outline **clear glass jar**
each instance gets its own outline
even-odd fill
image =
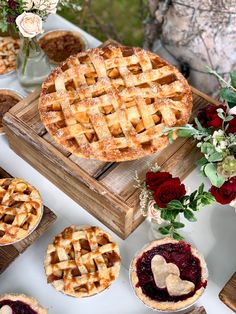
[[[26,38],[21,36],[21,47],[19,52],[17,56],[17,73],[18,79],[21,85],[27,92],[31,92],[37,87],[41,86],[42,83],[48,75],[52,69],[49,63],[47,55],[44,52],[40,47],[37,41],[36,37],[32,38]]]

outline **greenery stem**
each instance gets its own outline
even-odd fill
[[[206,67],[210,74],[212,74],[216,76],[219,80],[219,81],[223,82],[226,86],[236,92],[236,88],[235,88],[229,83],[222,78],[216,71],[212,69],[208,66],[206,66]]]
[[[26,38],[22,39],[24,40],[23,47],[24,57],[24,61],[22,71],[23,76],[25,73],[27,62],[29,57],[30,47],[30,39]]]

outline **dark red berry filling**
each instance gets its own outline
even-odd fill
[[[196,291],[202,287],[206,287],[208,281],[202,282],[201,278],[202,272],[201,268],[200,261],[197,257],[193,256],[191,250],[191,246],[187,243],[182,241],[178,243],[174,243],[164,244],[154,248],[146,252],[138,259],[136,264],[138,280],[137,287],[141,287],[143,293],[150,298],[157,301],[164,302],[166,301],[175,302],[184,300],[194,295]],[[153,274],[151,268],[151,261],[153,257],[158,254],[165,258],[167,263],[172,263],[177,265],[180,271],[180,278],[183,280],[187,280],[193,282],[195,285],[195,289],[190,294],[174,297],[170,296],[166,288],[162,289],[158,288],[155,283]]]
[[[14,314],[38,314],[37,312],[32,309],[29,305],[23,302],[19,301],[6,300],[2,300],[1,302],[0,300],[0,308],[4,307],[3,306],[7,305],[12,309],[13,313]]]

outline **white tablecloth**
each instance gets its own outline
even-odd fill
[[[50,314],[72,314],[76,313],[87,314],[144,314],[153,312],[145,307],[135,296],[129,283],[128,272],[129,265],[134,253],[149,241],[149,226],[147,222],[142,223],[124,242],[95,218],[82,208],[54,185],[18,156],[9,148],[6,138],[3,134],[0,138],[0,166],[14,176],[25,178],[40,190],[45,204],[56,212],[58,218],[54,225],[7,269],[0,277],[0,294],[8,292],[23,293],[34,296],[39,300],[41,304],[48,308]],[[120,277],[109,289],[94,297],[77,300],[57,292],[52,286],[47,284],[43,266],[44,257],[47,246],[51,241],[54,235],[72,223],[80,225],[85,224],[98,225],[111,233],[120,246],[122,257],[122,265]],[[192,223],[186,223],[185,235],[187,240],[196,246],[205,256],[209,270],[209,281],[206,292],[196,305],[204,305],[208,314],[229,314],[233,312],[218,300],[218,293],[236,269],[236,250],[235,246],[236,232],[236,215],[231,207],[216,205],[206,208],[197,214],[198,222]],[[65,28],[78,30],[78,28],[59,16],[51,16],[47,21],[45,29]],[[0,88],[13,88],[26,95],[20,87],[14,75],[4,79],[0,79]],[[186,185],[192,190],[204,180],[196,169],[188,177],[185,181]],[[81,30],[86,37],[91,48],[101,44],[98,40]],[[209,186],[207,180],[205,186]]]

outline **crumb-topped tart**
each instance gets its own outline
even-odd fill
[[[38,224],[40,222],[42,215],[42,200],[40,195],[38,191],[32,186],[28,183],[22,179],[16,178],[5,178],[0,180],[0,245],[4,245],[16,242],[24,238],[30,234]]]
[[[20,41],[19,39],[15,39],[11,37],[0,37],[0,75],[2,75],[12,71],[16,69],[16,57],[18,52],[20,48]]]
[[[162,311],[177,311],[189,307],[201,296],[205,289],[207,284],[207,278],[208,274],[206,264],[202,256],[188,242],[174,240],[169,238],[158,240],[152,242],[134,258],[131,265],[130,272],[131,281],[136,294],[144,304],[154,309]]]
[[[86,46],[84,40],[78,32],[69,31],[65,30],[53,30],[55,31],[50,31],[42,36],[39,40],[40,45],[47,55],[50,61],[57,64],[61,62],[66,60],[70,56],[76,54],[84,50]]]
[[[91,158],[107,161],[121,161],[137,159],[163,149],[168,143],[168,137],[162,133],[165,126],[172,127],[186,124],[190,117],[192,106],[192,97],[191,90],[186,80],[178,70],[155,54],[139,48],[119,47],[108,46],[104,48],[94,48],[70,57],[52,72],[43,84],[39,104],[39,110],[42,121],[48,131],[56,141],[72,153],[80,157]]]
[[[64,293],[78,298],[92,296],[106,289],[115,281],[119,274],[120,266],[120,255],[118,246],[113,240],[110,235],[98,227],[85,226],[85,227],[70,226],[54,238],[53,243],[48,246],[44,265],[47,277],[47,281],[53,285],[55,289]]]
[[[7,294],[0,296],[0,314],[47,314],[47,311],[43,307],[38,304],[37,300],[31,297],[21,294]]]

